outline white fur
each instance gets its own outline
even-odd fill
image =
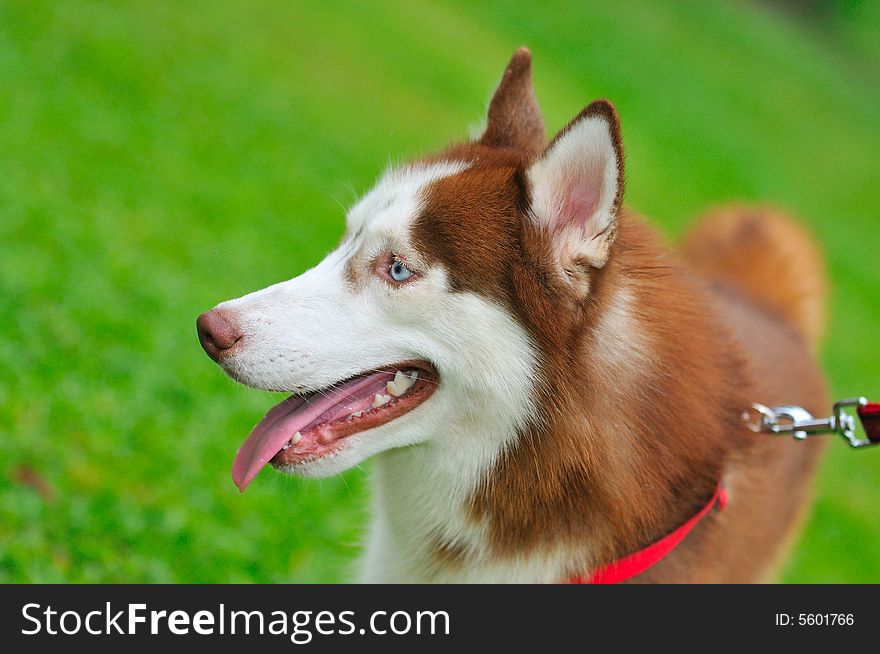
[[[421,191],[433,180],[459,172],[467,165],[459,161],[409,168],[389,172],[349,213],[347,234],[341,245],[315,268],[294,279],[219,305],[239,317],[245,338],[237,353],[221,361],[228,374],[248,385],[264,389],[302,391],[319,389],[365,370],[419,357],[434,363],[442,379],[436,392],[420,406],[391,422],[348,437],[337,454],[292,469],[295,474],[318,477],[339,473],[375,455],[373,517],[362,573],[363,581],[555,581],[572,557],[562,552],[540,552],[528,560],[500,561],[489,556],[485,544],[486,524],[475,523],[468,514],[467,500],[521,427],[535,416],[532,392],[536,369],[535,349],[525,329],[499,305],[471,293],[451,292],[443,268],[426,266],[409,238],[413,221],[421,209]],[[369,269],[376,256],[390,250],[413,262],[421,277],[413,282],[394,288]],[[472,554],[474,564],[453,572],[434,566],[430,548],[440,541],[455,543]],[[348,266],[354,266],[366,281],[352,284],[345,273]]]
[[[458,173],[469,167],[465,161],[448,161],[425,166],[407,166],[388,170],[376,185],[357,202],[347,214],[347,233],[355,234],[365,227],[376,233],[408,240],[408,232],[421,207],[421,191],[432,182]]]
[[[602,358],[602,367],[615,381],[617,387],[627,387],[630,383],[637,384],[644,379],[654,364],[652,354],[655,350],[650,340],[650,336],[633,318],[636,311],[636,299],[630,287],[622,283],[614,291],[596,324],[596,341],[599,345],[595,353]]]

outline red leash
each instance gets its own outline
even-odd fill
[[[880,403],[867,402],[858,406],[857,413],[860,419],[868,440],[873,444],[880,444]]]
[[[610,584],[623,582],[644,572],[656,564],[672,551],[697,524],[717,505],[719,509],[723,509],[728,501],[725,489],[719,484],[711,499],[699,512],[668,535],[645,548],[600,568],[592,573],[588,578],[578,576],[571,579],[566,583],[573,584]]]

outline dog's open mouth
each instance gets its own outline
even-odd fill
[[[427,361],[411,361],[367,372],[316,392],[292,395],[271,409],[255,427],[237,452],[232,471],[233,481],[242,492],[265,464],[270,462],[277,467],[288,467],[316,460],[339,449],[346,437],[391,421],[410,411],[427,399],[438,386],[438,373]]]

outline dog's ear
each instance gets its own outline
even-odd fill
[[[509,147],[522,150],[531,155],[540,153],[546,147],[546,134],[542,117],[533,89],[531,75],[531,54],[527,48],[519,48],[512,57],[493,96],[488,109],[487,126],[479,142],[492,147]]]
[[[560,266],[571,283],[585,291],[589,285],[590,270],[604,266],[615,238],[623,191],[623,157],[619,119],[613,105],[606,100],[597,100],[589,105],[556,136],[541,157],[531,165],[527,172],[531,193],[530,219],[548,234]]]

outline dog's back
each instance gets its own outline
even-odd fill
[[[824,382],[813,356],[823,332],[825,315],[825,281],[822,258],[807,231],[781,213],[772,209],[735,206],[716,210],[697,222],[682,246],[686,262],[710,284],[710,294],[720,316],[746,356],[746,380],[754,401],[769,405],[796,404],[815,414],[826,414],[829,408]],[[762,435],[743,435],[751,441],[734,454],[724,480],[732,501],[718,518],[717,526],[644,575],[644,581],[763,581],[771,578],[805,513],[812,477],[823,445],[818,438],[802,442]]]

